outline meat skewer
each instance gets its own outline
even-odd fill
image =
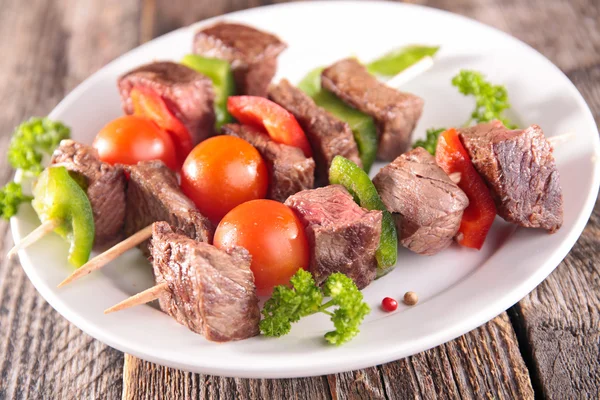
[[[143,253],[148,256],[150,252],[147,241],[151,236],[151,224],[157,221],[164,221],[173,226],[181,233],[195,240],[208,243],[212,241],[213,225],[197,209],[193,202],[184,195],[179,187],[175,173],[170,170],[160,161],[139,162],[136,166],[126,167],[130,177],[127,192],[127,210],[124,230],[128,239],[90,260],[60,283],[58,287],[62,287],[88,274],[101,268],[131,248],[140,245]]]
[[[243,339],[257,335],[260,316],[253,275],[250,269],[251,256],[244,248],[236,247],[227,252],[220,250],[209,244],[197,241],[177,233],[165,222],[158,222],[152,225],[151,256],[156,285],[106,310],[106,314],[157,299],[162,310],[193,331],[203,335],[209,340],[220,342]]]

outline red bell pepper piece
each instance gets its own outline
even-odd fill
[[[436,162],[447,174],[460,173],[460,179],[458,185],[465,193],[470,201],[469,206],[465,209],[457,237],[457,241],[460,245],[472,248],[481,249],[490,228],[496,216],[496,208],[489,189],[475,169],[466,150],[461,142],[457,131],[452,128],[442,133],[439,137],[436,152]]]
[[[312,150],[304,132],[293,115],[279,105],[263,97],[251,96],[229,96],[227,103],[228,110],[240,123],[256,127],[265,129],[271,138],[276,142],[300,148],[306,157],[312,157]]]
[[[168,107],[163,98],[150,89],[139,87],[135,87],[131,90],[130,95],[134,110],[134,115],[144,116],[152,120],[162,129],[168,132],[172,138],[174,143],[178,161],[180,165],[184,162],[186,157],[190,153],[194,146],[190,133],[180,120],[174,116]]]

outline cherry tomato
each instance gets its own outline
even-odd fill
[[[216,136],[202,142],[194,148],[185,161],[182,168],[181,185],[183,191],[196,205],[202,214],[209,218],[215,224],[219,222],[223,216],[238,205],[251,200],[265,198],[268,185],[268,171],[265,163],[256,149],[248,142],[240,138],[229,136]]]
[[[136,116],[123,116],[108,123],[98,134],[93,143],[93,147],[97,149],[101,160],[111,164],[118,164],[135,165],[138,161],[161,160],[171,169],[175,170],[179,167],[173,142],[169,135],[148,118]]]
[[[229,96],[227,103],[228,111],[241,123],[265,129],[271,138],[277,142],[300,148],[304,153],[306,157],[312,157],[312,150],[304,132],[293,115],[279,105],[263,97],[251,96]]]
[[[134,110],[134,115],[143,116],[149,118],[161,128],[169,133],[173,141],[179,162],[181,165],[193,147],[193,143],[190,133],[180,120],[175,117],[169,109],[164,99],[159,95],[150,89],[141,87],[136,87],[131,90],[130,95]]]
[[[301,268],[306,269],[309,264],[309,246],[302,224],[292,210],[283,204],[272,200],[254,200],[240,205],[228,213],[217,227],[214,238],[214,245],[219,248],[226,249],[236,246],[241,246],[248,250],[252,256],[252,263],[251,268],[253,272],[258,295],[270,295],[275,286],[288,284],[291,277]]]
[[[382,301],[382,307],[385,311],[390,312],[394,311],[397,309],[398,305],[397,301],[394,299],[389,297],[385,297]]]

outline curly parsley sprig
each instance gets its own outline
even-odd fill
[[[260,323],[260,330],[264,335],[277,337],[282,336],[290,332],[292,323],[297,322],[300,318],[320,312],[324,313],[330,316],[336,330],[325,333],[325,338],[330,344],[340,345],[350,340],[359,333],[359,327],[365,316],[369,314],[370,308],[363,300],[363,296],[352,280],[342,273],[335,273],[329,276],[325,282],[322,289],[317,286],[311,274],[301,268],[291,279],[292,289],[282,285],[275,287],[271,298],[265,304],[262,311],[263,318]],[[329,301],[323,303],[324,297],[330,297]]]
[[[29,202],[33,199],[32,196],[25,195],[23,194],[21,185],[15,182],[10,182],[0,189],[0,217],[4,219],[8,219],[17,214],[20,204],[25,202]]]
[[[496,119],[501,121],[507,127],[512,128],[516,127],[504,116],[504,111],[510,108],[507,90],[505,86],[499,85],[494,85],[487,81],[482,73],[476,71],[466,70],[461,70],[452,80],[452,85],[458,88],[461,93],[467,96],[474,96],[476,103],[475,110],[471,113],[471,117],[463,126],[468,126],[474,121],[477,123],[489,122]]]
[[[504,114],[504,111],[510,108],[510,105],[506,88],[501,85],[494,85],[487,81],[482,73],[476,71],[466,70],[461,70],[452,80],[452,85],[458,88],[459,92],[467,96],[474,96],[476,103],[475,108],[470,117],[463,126],[469,126],[472,122],[479,123],[489,122],[495,120],[499,120],[508,128],[515,129],[516,125],[512,124]],[[431,155],[435,155],[439,135],[447,129],[445,128],[431,128],[426,131],[426,139],[422,139],[415,141],[412,148],[421,147],[425,148]]]
[[[70,137],[70,129],[60,122],[51,120],[47,118],[33,117],[27,121],[22,123],[16,128],[10,143],[8,153],[8,162],[16,169],[21,169],[31,174],[38,175],[43,169],[42,163],[43,153],[50,154],[59,144],[61,140],[66,139]]]

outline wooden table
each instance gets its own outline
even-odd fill
[[[363,370],[313,378],[274,380],[233,379],[188,373],[151,364],[121,353],[93,339],[68,322],[50,307],[35,290],[16,261],[2,260],[0,264],[0,398],[80,399],[85,398],[255,398],[341,399],[416,398],[531,398],[535,397],[560,398],[600,398],[600,208],[597,203],[591,219],[578,243],[552,275],[518,304],[483,326],[449,343],[403,360]],[[32,115],[45,115],[76,85],[114,58],[156,36],[195,21],[237,10],[274,2],[257,0],[97,0],[0,0],[0,92],[4,96],[0,113],[0,153],[4,154],[14,125]],[[469,16],[512,34],[540,51],[563,70],[581,92],[591,107],[597,122],[600,118],[600,2],[596,0],[432,0],[418,2]],[[0,223],[2,256],[12,245],[8,224]],[[12,172],[3,157],[0,164],[0,179],[4,182],[11,178]]]

